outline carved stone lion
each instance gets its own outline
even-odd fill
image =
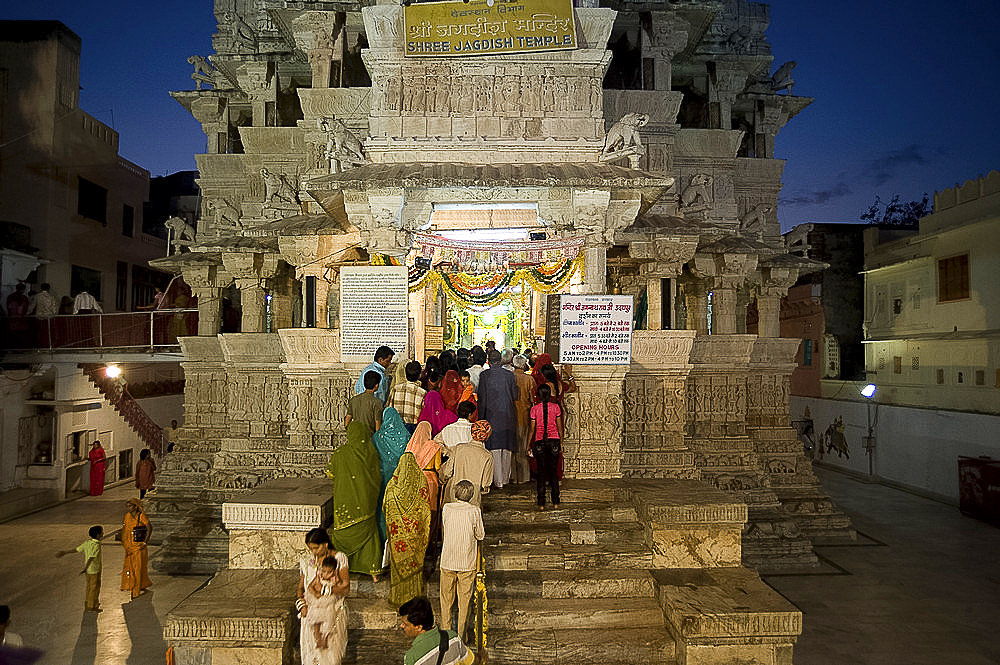
[[[611,127],[607,134],[604,150],[605,154],[624,150],[632,146],[640,149],[642,145],[638,132],[639,128],[645,126],[648,122],[650,117],[646,114],[634,113],[627,113]]]
[[[329,134],[329,139],[326,148],[327,158],[342,161],[367,163],[361,141],[350,131],[342,121],[338,119],[325,117],[320,120],[321,129]]]
[[[182,245],[187,246],[195,242],[195,229],[179,217],[172,217],[164,222],[164,226],[170,231],[172,245],[179,249]]]

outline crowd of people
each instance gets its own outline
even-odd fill
[[[371,363],[361,371],[345,416],[346,440],[333,454],[326,471],[333,481],[333,520],[330,530],[315,529],[305,536],[309,554],[301,563],[297,605],[301,619],[301,662],[313,665],[339,664],[346,647],[346,631],[342,629],[350,572],[368,576],[377,584],[388,569],[388,600],[399,609],[400,627],[415,640],[403,662],[421,662],[429,654],[446,654],[446,662],[464,662],[470,655],[461,644],[466,631],[484,529],[481,510],[482,494],[530,482],[534,474],[537,509],[559,506],[559,480],[562,470],[563,396],[576,390],[573,375],[556,369],[549,356],[498,350],[489,341],[485,348],[446,350],[421,362],[398,360],[390,347],[378,347]],[[424,593],[424,575],[436,565],[440,572],[440,630],[433,631],[433,613]],[[326,601],[322,589],[329,589],[336,600]],[[452,611],[457,602],[456,622],[452,631]]]

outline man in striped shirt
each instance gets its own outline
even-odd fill
[[[396,409],[410,433],[414,433],[423,406],[426,392],[419,384],[419,378],[421,370],[420,362],[412,361],[405,365],[406,382],[399,385],[394,385],[387,405]]]

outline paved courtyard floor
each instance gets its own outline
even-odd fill
[[[804,612],[804,632],[795,648],[794,665],[995,665],[1000,662],[1000,640],[996,637],[1000,619],[1000,528],[962,516],[958,509],[881,485],[864,483],[832,471],[817,469],[824,487],[848,514],[861,535],[857,545],[817,548],[824,565],[813,574],[768,576],[764,579]],[[111,536],[105,542],[101,599],[105,612],[97,614],[83,612],[84,582],[81,555],[56,559],[57,550],[71,549],[86,539],[89,526],[102,523],[108,535],[120,529],[126,501],[136,491],[129,485],[109,489],[103,497],[85,497],[0,524],[0,603],[11,605],[13,617],[10,629],[21,634],[27,644],[46,651],[40,663],[55,665],[159,665],[165,662],[161,627],[167,611],[209,579],[203,576],[168,577],[151,570],[152,591],[130,603],[127,592],[119,591],[123,549]]]

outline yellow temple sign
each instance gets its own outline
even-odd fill
[[[404,6],[405,36],[404,55],[413,57],[428,56],[467,56],[576,49],[577,43],[572,0],[472,0],[468,2],[451,1],[408,4]]]

